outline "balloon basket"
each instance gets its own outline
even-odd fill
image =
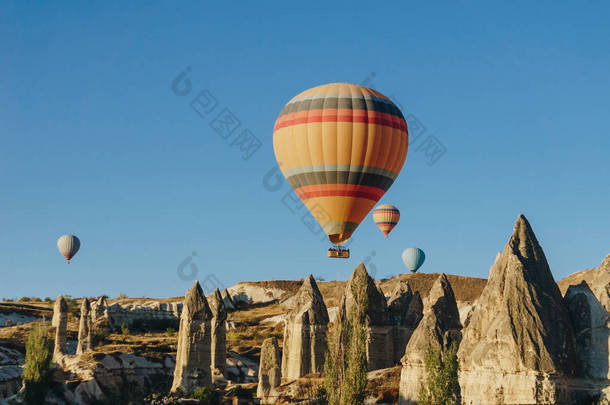
[[[350,253],[349,249],[338,246],[335,246],[328,249],[328,257],[331,258],[344,258],[346,259],[350,257]]]

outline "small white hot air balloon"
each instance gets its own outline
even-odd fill
[[[76,236],[72,235],[63,235],[58,239],[57,244],[59,250],[62,255],[66,258],[68,263],[70,263],[70,261],[78,251],[80,247],[80,240]]]

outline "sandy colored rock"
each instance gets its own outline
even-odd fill
[[[393,366],[394,350],[392,328],[388,322],[387,301],[381,289],[376,285],[374,281],[369,275],[364,265],[360,263],[353,272],[351,277],[346,285],[344,294],[340,308],[339,319],[346,320],[348,316],[355,304],[353,291],[361,291],[363,296],[367,298],[366,320],[368,331],[367,358],[369,371]]]
[[[180,317],[182,306],[182,302],[161,302],[157,300],[144,300],[140,302],[116,302],[108,306],[107,311],[108,322],[111,326],[120,327],[124,324],[130,326],[136,323],[149,323],[147,322],[159,323],[163,322],[169,326],[179,328]]]
[[[610,255],[607,255],[597,270],[596,270],[590,286],[592,291],[602,305],[606,310],[610,312]]]
[[[211,326],[211,366],[213,373],[213,377],[216,375],[226,377],[226,357],[227,353],[226,348],[226,327],[227,311],[225,310],[224,301],[218,288],[212,293],[208,301],[212,315]]]
[[[104,294],[95,301],[91,303],[91,312],[92,322],[94,323],[100,319],[104,318],[108,319],[108,309],[107,298]]]
[[[233,311],[237,309],[236,305],[231,296],[228,290],[225,288],[222,293],[222,296],[225,308],[228,312]]]
[[[579,367],[578,372],[580,376],[592,378],[610,379],[609,362],[610,329],[608,327],[609,317],[608,313],[595,296],[584,280],[581,284],[569,287],[564,298],[569,309],[576,338],[576,350],[579,361]]]
[[[445,274],[441,274],[433,286],[424,304],[423,317],[411,337],[406,347],[405,354],[401,360],[402,366],[399,390],[399,404],[416,404],[420,389],[425,380],[425,356],[429,351],[444,352],[452,343],[459,344],[461,340],[461,326],[458,308],[452,288]]]
[[[313,276],[309,275],[304,281],[297,294],[293,303],[293,308],[288,313],[285,321],[282,366],[282,377],[286,379],[295,379],[310,373],[323,372],[324,359],[326,348],[326,335],[329,318],[326,306]]]
[[[63,296],[59,296],[54,305],[53,320],[55,328],[55,337],[53,357],[55,361],[60,361],[61,357],[66,354],[66,340],[67,320],[68,306],[66,301]]]
[[[185,392],[189,393],[200,387],[212,385],[211,370],[211,325],[212,313],[198,280],[188,291],[185,297],[180,322],[175,369],[171,391],[174,392],[181,387]]]
[[[274,404],[276,401],[277,393],[276,388],[281,384],[281,356],[277,338],[273,337],[265,339],[262,345],[260,357],[259,374],[259,378],[256,396],[261,399],[261,404]]]
[[[59,296],[54,303],[52,320],[51,322],[51,326],[57,328],[59,324],[61,315],[61,308],[60,308],[62,304],[66,304],[66,302],[63,296]]]
[[[568,310],[552,275],[545,256],[526,218],[521,214],[515,225],[513,234],[502,253],[498,255],[490,270],[489,279],[463,332],[463,339],[459,350],[461,391],[463,403],[468,404],[489,403],[516,403],[520,404],[557,403],[568,401],[567,392],[563,387],[565,377],[573,376],[576,363],[575,342]]]
[[[393,363],[398,364],[405,353],[406,346],[412,334],[418,325],[423,315],[423,303],[419,293],[412,291],[408,282],[400,282],[396,287],[388,299],[387,303],[388,311],[388,323],[392,326],[393,344]]]
[[[76,354],[82,354],[83,352],[92,350],[92,327],[91,310],[89,301],[87,298],[83,298],[81,305],[77,347]]]

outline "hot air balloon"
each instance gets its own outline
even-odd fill
[[[425,260],[425,255],[423,251],[418,248],[412,247],[406,249],[402,254],[402,259],[406,267],[413,273],[417,272],[417,270],[421,267]]]
[[[392,229],[396,226],[400,218],[400,212],[394,205],[385,204],[377,207],[373,212],[373,219],[385,236],[387,238]]]
[[[80,247],[80,240],[76,236],[72,235],[63,235],[58,239],[57,244],[59,250],[62,255],[66,258],[68,263],[70,263],[70,261],[78,251]]]
[[[360,223],[389,188],[399,174],[407,155],[408,143],[407,124],[398,107],[384,95],[376,91],[359,85],[344,83],[333,83],[312,88],[297,95],[282,109],[275,124],[273,141],[276,159],[286,179],[335,246],[328,251],[330,257],[346,257],[331,255],[332,251],[345,251],[339,246],[349,239]]]

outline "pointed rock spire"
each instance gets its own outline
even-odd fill
[[[461,327],[458,308],[453,290],[444,272],[435,281],[424,304],[423,317],[411,337],[406,347],[404,356],[401,361],[403,366],[399,388],[399,394],[400,404],[417,404],[420,389],[425,380],[425,358],[428,351],[443,352],[448,349],[451,344],[459,344],[461,340]]]
[[[86,351],[92,350],[92,322],[90,310],[90,304],[88,298],[83,298],[81,305],[79,326],[78,339],[76,354],[80,354]]]
[[[423,303],[419,292],[413,292],[408,282],[400,281],[388,299],[387,303],[388,315],[388,323],[392,325],[409,326],[416,327],[422,315],[423,307]]]
[[[274,337],[265,339],[262,345],[260,357],[260,361],[258,378],[257,397],[261,399],[261,404],[275,404],[278,398],[276,388],[281,384],[281,355],[277,339]]]
[[[59,324],[61,312],[61,308],[62,304],[67,305],[65,300],[63,296],[59,296],[56,300],[54,304],[53,311],[53,315],[51,323],[52,328],[53,327],[57,327]]]
[[[392,329],[388,324],[387,301],[381,289],[375,285],[374,281],[369,275],[364,264],[360,263],[354,270],[350,279],[346,285],[339,312],[338,319],[342,328],[346,328],[346,322],[350,313],[361,305],[358,300],[366,300],[365,318],[368,332],[367,341],[367,359],[369,371],[390,367],[393,365],[394,350]]]
[[[545,398],[554,397],[559,394],[553,382],[543,386],[536,380],[550,374],[555,376],[572,375],[576,361],[574,337],[568,311],[550,269],[543,251],[527,219],[521,214],[515,225],[513,234],[504,249],[491,268],[488,281],[472,313],[460,347],[462,396],[465,402],[480,400],[486,402],[526,403],[547,402]],[[489,381],[482,382],[482,375],[489,375]]]
[[[610,379],[610,372],[608,368],[610,343],[609,338],[610,334],[608,327],[609,317],[608,313],[595,296],[586,282],[582,281],[580,285],[571,285],[565,293],[565,302],[569,309],[575,334],[579,368],[577,372],[580,376],[599,379]]]
[[[186,392],[191,392],[195,389],[205,386],[210,387],[212,383],[211,372],[211,325],[212,313],[198,280],[186,293],[181,315],[177,350],[176,363],[171,391],[175,392],[180,387]]]
[[[225,308],[228,312],[233,311],[237,309],[236,305],[231,296],[231,295],[227,289],[225,288],[222,293],[223,303],[224,301]]]
[[[460,315],[452,288],[446,275],[443,273],[436,279],[424,304],[424,309],[423,316],[407,345],[405,355],[402,360],[403,365],[408,364],[423,365],[426,353],[430,350],[444,351],[454,342],[459,344],[461,337],[461,332]]]
[[[96,301],[91,303],[91,312],[92,322],[95,323],[99,319],[108,318],[108,309],[107,298],[105,295],[101,295]]]
[[[323,372],[324,359],[326,348],[326,333],[329,320],[327,309],[316,282],[311,274],[305,280],[295,296],[294,305],[286,317],[285,323],[282,364],[282,377],[288,379],[295,379],[310,373]]]
[[[400,281],[388,299],[388,323],[393,329],[393,346],[394,351],[393,360],[393,364],[398,364],[405,352],[405,348],[412,334],[419,323],[423,315],[423,303],[421,298],[419,292],[413,293],[408,282]]]
[[[591,289],[600,302],[606,310],[610,312],[610,255],[607,255],[595,273],[596,273],[591,283]]]
[[[211,328],[211,368],[213,372],[213,379],[220,377],[226,377],[226,326],[227,312],[224,305],[224,301],[218,288],[216,288],[209,300],[210,309],[212,313]]]
[[[68,306],[66,301],[63,296],[59,296],[54,305],[53,321],[52,325],[56,328],[55,335],[53,358],[55,361],[59,361],[62,355],[66,354],[66,340],[67,320]]]
[[[366,308],[367,323],[371,326],[383,326],[387,325],[387,301],[382,291],[375,283],[368,273],[363,263],[360,263],[353,272],[351,277],[346,286],[345,294],[346,304],[346,310],[349,312],[354,302],[354,290],[360,291],[367,300],[367,310]]]

